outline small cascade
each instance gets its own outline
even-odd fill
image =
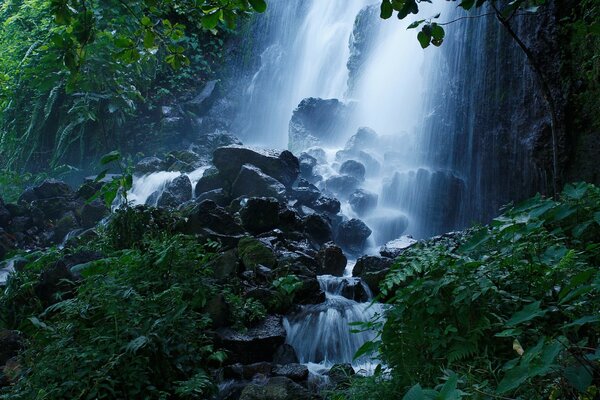
[[[128,200],[135,205],[147,204],[152,206],[156,206],[157,201],[164,190],[169,183],[182,174],[181,172],[173,171],[160,171],[140,176],[134,176],[133,186],[128,193]],[[189,173],[182,173],[189,177],[193,188],[209,166],[202,166]]]
[[[351,332],[353,323],[368,322],[382,312],[382,305],[371,301],[373,297],[367,285],[358,278],[349,276],[341,277],[336,277],[329,275],[318,276],[321,288],[326,294],[326,301],[320,304],[303,306],[300,311],[285,318],[284,324],[287,334],[287,343],[294,347],[300,362],[306,364],[313,375],[320,376],[335,364],[351,363],[355,370],[361,373],[371,373],[374,367],[372,360],[364,357],[353,361],[355,353],[366,341],[374,339],[374,332],[368,331],[357,333]]]

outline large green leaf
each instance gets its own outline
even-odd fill
[[[538,317],[545,315],[545,313],[548,311],[540,309],[540,301],[537,301],[526,306],[520,311],[516,312],[506,323],[507,326],[514,326],[524,322],[526,322]]]
[[[265,0],[249,0],[249,2],[253,9],[257,12],[261,13],[265,12],[267,8],[267,2],[266,4]]]

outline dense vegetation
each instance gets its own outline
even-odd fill
[[[402,254],[380,288],[389,305],[385,320],[372,321],[380,333],[377,341],[366,344],[360,352],[376,350],[390,372],[382,368],[374,378],[357,380],[347,393],[333,398],[397,398],[397,393],[407,393],[404,399],[455,399],[463,397],[474,399],[500,398],[521,399],[595,399],[600,391],[600,189],[591,185],[579,184],[566,186],[560,201],[536,197],[509,209],[488,226],[473,229],[464,234],[447,236],[418,244]]]

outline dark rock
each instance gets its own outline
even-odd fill
[[[209,298],[202,311],[209,315],[212,323],[211,326],[215,329],[225,327],[228,323],[228,317],[230,314],[230,310],[224,295],[221,292]]]
[[[219,234],[228,235],[237,235],[245,233],[243,229],[225,209],[219,206],[214,202],[210,200],[204,200],[192,208],[192,209],[187,215],[187,221],[185,225],[187,233],[203,233],[202,228],[207,228]]]
[[[229,328],[224,328],[217,330],[217,338],[220,346],[231,352],[230,360],[248,364],[260,361],[272,361],[275,350],[285,342],[286,333],[282,323],[282,317],[270,315],[266,317],[264,321],[242,333]]]
[[[232,365],[226,366],[223,370],[223,378],[227,379],[246,380],[251,380],[258,376],[257,375],[266,377],[271,375],[271,372],[274,366],[271,362],[264,362],[259,362],[245,365],[238,363]]]
[[[16,331],[10,330],[0,330],[0,367],[4,366],[10,359],[18,355],[19,351],[21,351],[23,347],[23,339],[20,334]]]
[[[190,172],[198,168],[202,165],[203,161],[201,157],[193,151],[189,150],[182,150],[178,151],[174,151],[169,153],[165,160],[166,171],[173,171]]]
[[[135,174],[142,175],[148,174],[161,171],[165,169],[164,161],[157,157],[152,156],[150,157],[146,157],[142,159],[135,165],[134,170]]]
[[[323,216],[316,214],[312,214],[304,218],[303,223],[303,230],[306,235],[314,242],[319,246],[332,240],[332,232],[331,227],[329,223]]]
[[[287,344],[283,344],[277,348],[273,356],[273,363],[282,365],[287,364],[294,364],[299,362],[297,355],[294,349],[291,345]]]
[[[246,270],[255,270],[260,265],[270,268],[275,268],[277,265],[277,260],[273,250],[257,239],[250,237],[243,237],[238,244],[238,253]]]
[[[364,248],[368,239],[372,232],[365,223],[357,219],[351,219],[351,220],[342,222],[338,228],[336,238],[336,243],[348,251],[353,254],[359,254]]]
[[[245,229],[254,234],[257,234],[269,231],[278,226],[279,222],[279,202],[274,198],[260,198],[254,197],[247,200],[245,204],[239,211],[242,223]]]
[[[210,168],[205,171],[203,175],[198,181],[195,188],[195,195],[198,197],[203,193],[218,189],[223,189],[226,185],[226,183],[215,168]]]
[[[353,270],[353,275],[360,278],[368,285],[372,292],[376,295],[379,293],[379,284],[385,277],[389,271],[392,264],[393,264],[393,260],[389,258],[373,256],[365,256],[358,259]]]
[[[299,278],[302,282],[302,286],[295,292],[294,298],[294,302],[298,304],[304,305],[311,304],[318,304],[322,303],[326,301],[326,296],[321,287],[319,282],[317,278],[313,276],[312,277],[304,276],[300,275]]]
[[[300,172],[300,176],[308,180],[312,180],[314,175],[314,168],[317,164],[317,159],[310,155],[304,152],[299,156]]]
[[[366,172],[365,167],[362,163],[354,160],[346,160],[341,166],[339,172],[344,175],[350,176],[355,178],[360,182],[364,181]]]
[[[326,190],[336,195],[341,198],[345,199],[353,192],[357,189],[361,182],[356,177],[345,175],[339,175],[337,176],[333,176],[327,179],[324,184]]]
[[[312,185],[308,187],[297,187],[291,191],[291,197],[298,200],[301,204],[309,206],[314,205],[321,196],[321,194],[317,188]]]
[[[37,199],[47,199],[57,197],[70,197],[74,196],[74,193],[70,186],[64,182],[58,180],[52,179],[47,179],[39,185],[33,188],[33,190]]]
[[[236,275],[240,268],[240,264],[236,250],[232,249],[221,253],[217,255],[214,259],[210,261],[208,265],[213,271],[213,275],[216,279],[221,280],[228,280],[232,278]]]
[[[260,169],[249,164],[247,164],[242,166],[238,176],[233,183],[231,192],[233,197],[247,196],[252,197],[273,197],[277,199],[285,199],[286,187],[277,180],[263,173]]]
[[[34,287],[34,291],[36,295],[46,307],[57,302],[59,300],[55,297],[58,293],[62,293],[64,298],[65,293],[69,293],[72,288],[72,284],[68,282],[75,280],[75,276],[71,272],[64,262],[59,261],[45,268],[40,275],[37,283]]]
[[[240,396],[239,400],[309,400],[314,399],[312,395],[307,389],[288,378],[284,377],[272,377],[265,384],[259,383],[252,383],[245,387]]]
[[[362,216],[369,213],[377,207],[378,199],[378,195],[363,189],[359,189],[354,192],[350,195],[349,203],[352,209],[357,215]]]
[[[365,288],[364,285],[360,279],[344,279],[344,280],[340,294],[344,297],[357,302],[365,302],[370,300],[368,292]]]
[[[265,174],[275,179],[289,188],[296,180],[299,175],[299,161],[292,153],[286,150],[281,152],[262,150],[255,150],[239,146],[229,146],[216,149],[213,155],[213,163],[226,180],[233,182],[241,171],[242,167],[246,164],[250,164],[258,168]]]
[[[271,371],[272,375],[285,377],[297,382],[305,381],[308,379],[309,371],[305,365],[296,363],[291,364],[279,365],[275,366]]]
[[[19,204],[23,204],[30,203],[35,200],[37,199],[37,195],[32,187],[27,187],[20,195],[18,201]]]
[[[336,387],[349,386],[351,382],[351,378],[356,374],[351,364],[347,363],[348,364],[336,364],[330,369],[328,373],[329,379],[331,384]]]
[[[0,259],[3,259],[6,255],[14,246],[15,245],[13,236],[8,234],[3,228],[0,228]]]
[[[311,147],[305,151],[305,153],[312,157],[316,159],[318,164],[326,164],[327,162],[327,155],[325,151],[322,148],[318,147]]]
[[[326,243],[319,251],[317,258],[319,262],[319,267],[317,270],[317,275],[325,275],[342,276],[347,264],[347,259],[341,248],[332,243]]]
[[[8,228],[9,228],[10,232],[14,233],[21,232],[25,232],[33,226],[33,219],[29,216],[17,216],[12,219],[11,223]]]
[[[56,224],[53,234],[53,242],[58,244],[62,242],[66,235],[70,232],[76,229],[80,228],[79,224],[74,212],[70,211],[65,213]]]
[[[364,65],[370,58],[372,49],[376,48],[375,44],[378,37],[378,28],[380,21],[379,17],[380,15],[378,4],[373,4],[362,8],[356,16],[352,32],[350,36],[349,47],[350,52],[347,63],[348,75],[348,89],[352,92],[361,75]]]
[[[5,206],[3,199],[0,196],[0,227],[6,229],[11,219],[11,215],[9,211]]]
[[[403,236],[399,238],[388,242],[380,248],[380,252],[381,256],[394,259],[404,252],[404,251],[418,242],[410,236]]]
[[[175,208],[184,203],[192,198],[192,185],[190,179],[187,175],[180,175],[167,184],[164,189],[157,202],[157,206],[162,207]]]
[[[201,134],[196,138],[194,143],[191,147],[194,151],[211,162],[213,153],[217,148],[235,145],[241,146],[242,142],[235,135],[219,129],[217,129],[212,132]]]
[[[191,100],[185,104],[185,107],[194,113],[198,115],[205,113],[214,99],[216,93],[215,89],[219,80],[212,80],[207,82],[199,93]]]
[[[305,98],[294,111],[289,126],[289,149],[298,154],[314,146],[330,146],[338,144],[346,127],[351,108],[336,99]]]
[[[340,201],[334,198],[323,196],[321,196],[313,203],[311,205],[315,210],[332,214],[338,214],[341,209],[341,205]]]
[[[107,215],[108,215],[109,211],[103,202],[99,200],[96,200],[90,203],[85,203],[82,208],[80,217],[81,221],[81,225],[84,229],[88,229],[94,226],[99,222]]]
[[[146,200],[144,204],[148,206],[156,207],[158,200],[161,194],[161,192],[157,190],[158,191],[154,191]]]
[[[229,196],[225,193],[224,189],[215,189],[202,193],[198,196],[196,200],[198,203],[206,200],[210,200],[214,202],[220,206],[224,206],[228,204],[230,200]]]
[[[344,162],[348,160],[356,160],[363,164],[366,171],[365,176],[370,177],[378,176],[381,169],[381,165],[379,161],[373,156],[367,152],[361,150],[357,151],[351,150],[341,150],[336,153],[336,160],[340,162]]]
[[[45,218],[51,220],[58,219],[64,215],[68,211],[78,209],[82,204],[72,201],[65,197],[54,197],[52,198],[47,198],[34,200],[31,204],[32,207],[40,210],[43,214]]]

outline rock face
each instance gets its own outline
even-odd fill
[[[259,169],[265,174],[275,179],[285,186],[290,187],[298,177],[300,172],[298,159],[289,151],[276,152],[278,151],[255,150],[239,146],[229,146],[216,149],[213,154],[213,163],[222,175],[224,179],[232,182],[237,178],[240,171],[245,164],[249,164]]]
[[[320,267],[316,271],[318,275],[325,275],[342,276],[347,264],[347,259],[341,248],[332,243],[328,243],[319,250],[317,258]]]
[[[242,222],[243,227],[251,233],[258,234],[274,229],[279,223],[279,202],[274,198],[249,198],[239,212]]]
[[[369,213],[377,207],[378,201],[378,195],[363,189],[358,189],[350,195],[349,203],[353,211],[359,216],[363,216]]]
[[[217,339],[220,345],[231,352],[230,360],[234,362],[240,362],[244,364],[248,364],[259,361],[272,361],[273,355],[279,346],[285,343],[286,333],[280,316],[267,316],[266,319],[256,326],[242,333],[233,330],[229,328],[225,328],[217,330]]]
[[[245,164],[241,168],[232,186],[231,192],[233,197],[247,196],[266,197],[273,197],[279,199],[283,199],[286,193],[286,189],[284,185],[277,180],[264,173],[259,168],[249,164]]]
[[[352,91],[361,74],[362,68],[369,57],[370,51],[373,48],[372,43],[376,40],[379,15],[379,10],[377,5],[369,5],[361,10],[357,15],[354,24],[353,30],[349,41],[350,55],[347,63],[347,67],[349,72],[348,86]]]
[[[312,395],[307,389],[288,378],[284,377],[272,377],[264,384],[253,383],[245,387],[239,398],[241,400],[309,400],[314,399]]]
[[[164,190],[158,199],[157,204],[160,207],[164,207],[175,208],[184,203],[192,198],[192,185],[190,179],[187,175],[180,175],[167,184]]]
[[[297,155],[313,146],[330,146],[338,143],[343,132],[351,110],[348,106],[336,99],[305,98],[294,111],[289,126],[289,149]]]
[[[343,248],[353,254],[360,254],[364,248],[368,239],[372,232],[365,223],[357,219],[351,219],[351,220],[343,222],[339,225],[336,238],[336,242]]]

